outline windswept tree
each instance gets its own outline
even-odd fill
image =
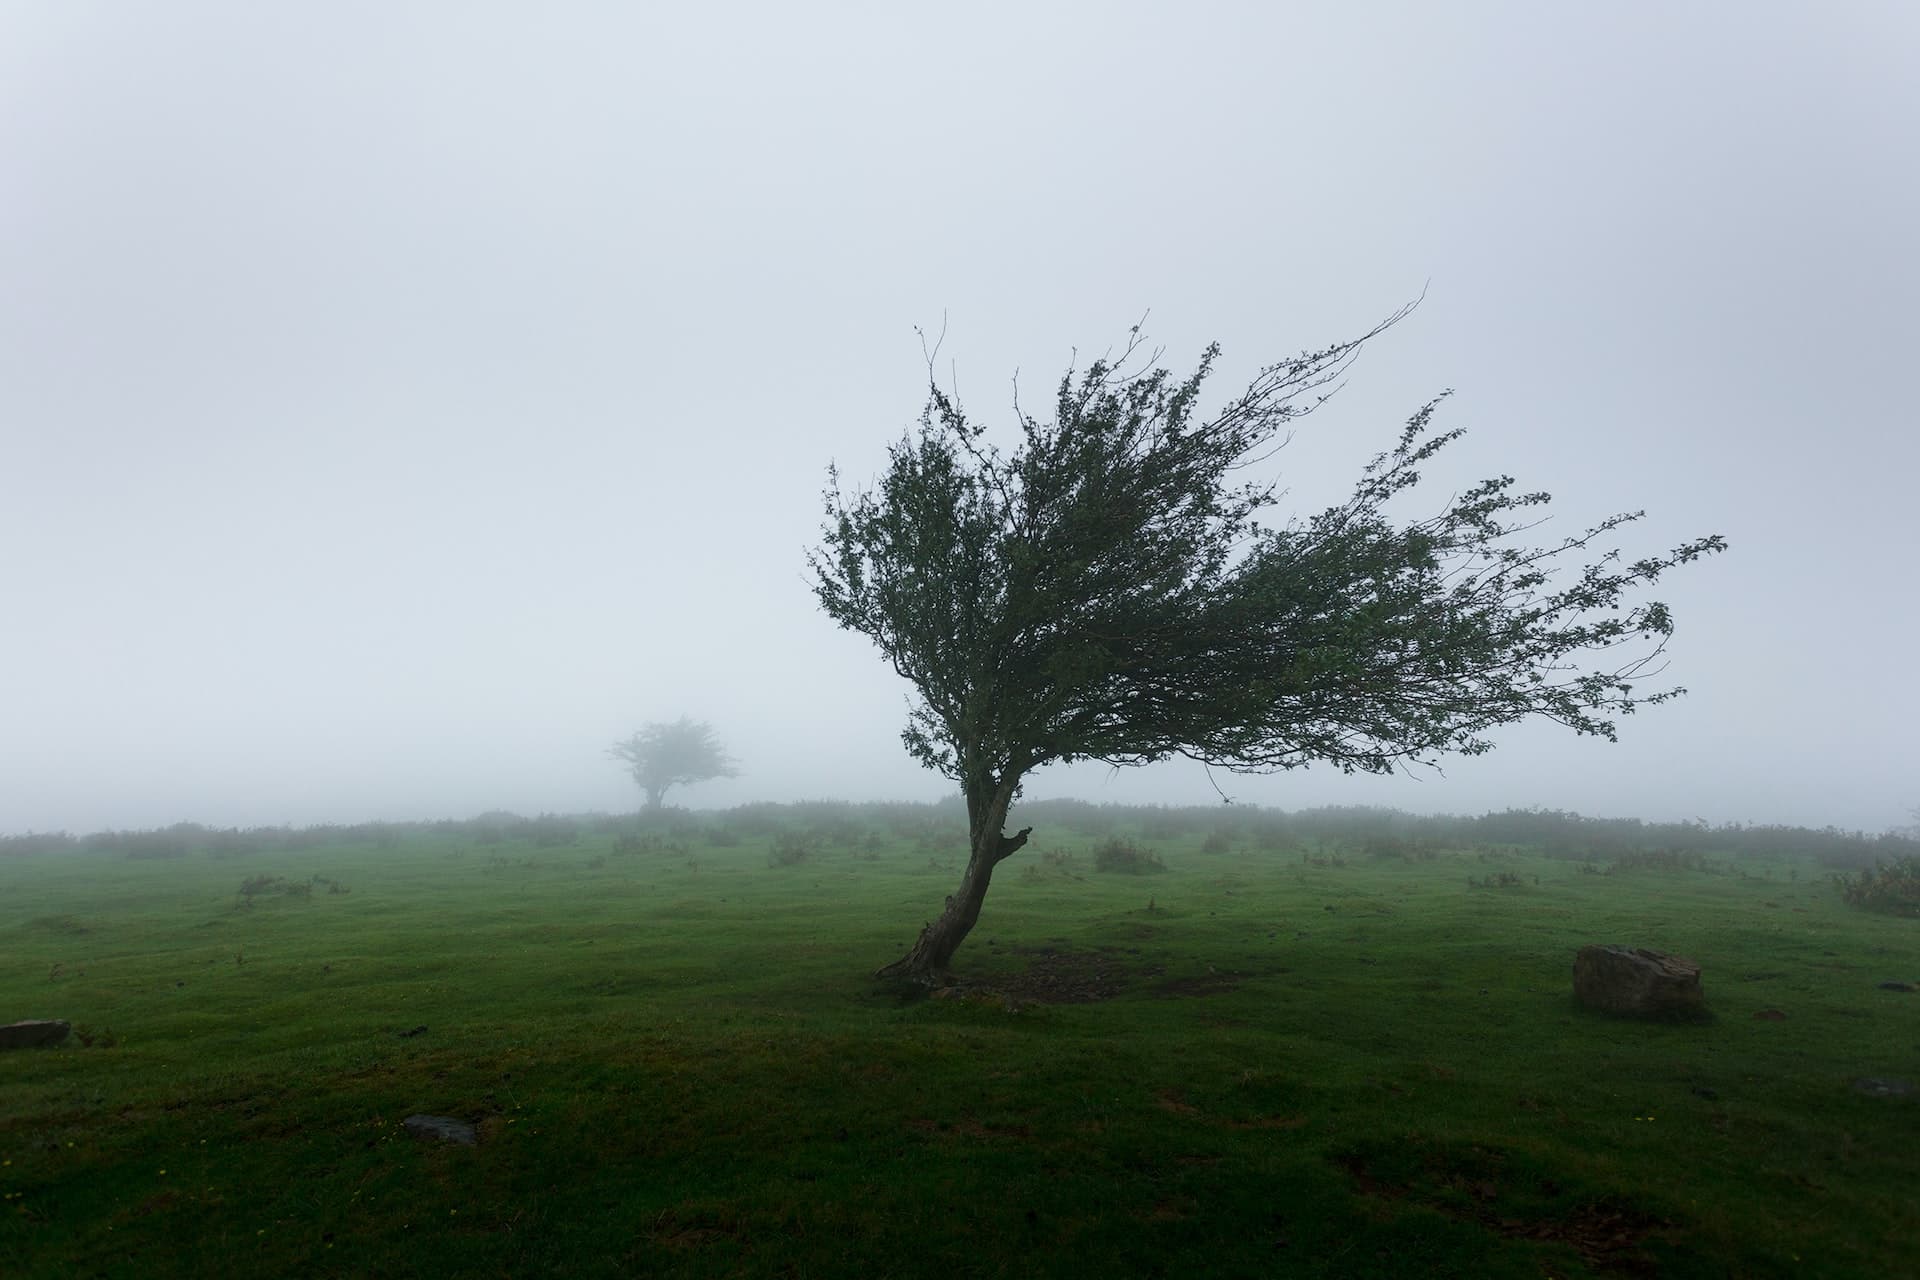
[[[1251,476],[1296,419],[1322,402],[1364,343],[1407,314],[1405,309],[1362,337],[1270,365],[1224,405],[1203,413],[1201,395],[1219,350],[1210,346],[1184,379],[1142,355],[1138,327],[1121,355],[1065,372],[1045,422],[1014,408],[1019,434],[1003,449],[933,380],[917,429],[902,435],[874,488],[849,491],[830,467],[823,541],[809,556],[818,603],[840,625],[866,635],[915,691],[902,741],[916,758],[960,784],[972,848],[958,887],[908,952],[880,975],[938,982],[977,919],[995,867],[1026,844],[1031,828],[1005,834],[1007,814],[1029,772],[1053,762],[1096,760],[1123,766],[1182,756],[1235,771],[1266,773],[1322,762],[1348,772],[1386,773],[1452,752],[1482,754],[1496,726],[1541,716],[1581,734],[1615,738],[1615,717],[1684,692],[1637,687],[1658,665],[1674,625],[1666,605],[1637,597],[1669,569],[1725,547],[1715,535],[1633,562],[1599,544],[1642,513],[1621,514],[1542,546],[1525,540],[1549,498],[1500,475],[1453,495],[1435,515],[1399,515],[1425,464],[1462,433],[1435,430],[1436,399],[1410,417],[1393,448],[1370,462],[1347,500],[1308,517],[1269,523],[1277,486]]]
[[[728,756],[710,726],[684,716],[674,722],[652,722],[626,740],[614,743],[607,754],[626,763],[636,784],[645,792],[647,810],[661,809],[666,792],[673,786],[738,775],[737,762]]]

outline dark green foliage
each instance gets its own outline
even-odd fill
[[[1134,764],[1178,754],[1239,769],[1288,769],[1316,761],[1376,773],[1451,751],[1486,751],[1485,730],[1536,714],[1611,739],[1614,714],[1665,701],[1679,690],[1637,691],[1632,683],[1659,655],[1673,623],[1664,605],[1631,599],[1670,568],[1723,548],[1715,536],[1625,564],[1598,542],[1639,516],[1624,513],[1545,547],[1517,542],[1548,498],[1498,476],[1460,492],[1436,517],[1396,523],[1385,507],[1419,483],[1421,466],[1462,433],[1433,431],[1435,401],[1414,414],[1392,450],[1374,459],[1347,501],[1300,522],[1264,524],[1276,486],[1240,479],[1358,353],[1361,338],[1274,365],[1210,418],[1198,406],[1217,348],[1183,381],[1163,368],[1126,372],[1134,349],[1061,378],[1051,421],[1020,414],[1017,447],[1005,454],[935,385],[917,431],[894,446],[876,489],[845,494],[834,471],[822,547],[811,556],[820,604],[837,623],[868,635],[919,694],[904,740],[915,756],[967,786],[1075,758]],[[1601,557],[1556,585],[1556,561],[1598,549]],[[1645,645],[1623,661],[1617,650],[1637,638]],[[1577,665],[1586,653],[1606,659],[1597,669]]]
[[[1854,874],[1840,873],[1834,877],[1843,899],[1848,905],[1865,910],[1906,917],[1920,917],[1920,857],[1905,857],[1891,863],[1860,870]]]
[[[1099,872],[1134,874],[1162,872],[1166,870],[1165,864],[1154,852],[1141,848],[1128,839],[1114,837],[1103,842],[1094,848],[1094,867]]]
[[[1520,888],[1525,883],[1520,875],[1512,871],[1503,870],[1484,877],[1469,877],[1468,883],[1471,888]]]

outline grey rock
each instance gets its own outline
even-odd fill
[[[471,1146],[477,1142],[477,1131],[474,1125],[451,1117],[417,1114],[405,1118],[402,1125],[412,1135],[419,1138],[429,1138]]]
[[[1699,965],[1691,960],[1647,949],[1613,945],[1587,945],[1577,953],[1573,970],[1574,997],[1584,1006],[1617,1015],[1662,1018],[1696,1018],[1705,1013]]]
[[[0,1050],[27,1048],[58,1044],[70,1034],[70,1024],[64,1020],[24,1020],[0,1027]]]

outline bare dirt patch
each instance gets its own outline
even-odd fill
[[[1045,944],[1001,947],[1001,955],[1025,958],[1026,966],[1023,972],[997,974],[976,979],[963,978],[932,992],[935,998],[970,1000],[984,1004],[999,1001],[1015,1012],[1022,1003],[1069,1004],[1105,1001],[1137,988],[1156,998],[1184,998],[1208,996],[1233,991],[1254,974],[1249,971],[1208,968],[1204,973],[1167,977],[1165,966],[1143,957],[1139,947],[1107,946],[1081,948],[1060,941]]]
[[[1508,1175],[1504,1152],[1478,1146],[1463,1148],[1426,1148],[1407,1161],[1405,1151],[1378,1160],[1380,1153],[1350,1152],[1335,1157],[1363,1196],[1393,1201],[1411,1201],[1507,1237],[1568,1245],[1593,1269],[1613,1274],[1654,1275],[1657,1263],[1642,1246],[1649,1237],[1674,1225],[1610,1197],[1575,1200],[1549,1180],[1522,1191]]]
[[[1009,949],[1028,958],[1025,973],[997,977],[992,985],[1007,995],[1052,1004],[1087,1003],[1108,1000],[1122,993],[1134,979],[1159,972],[1156,967],[1139,965],[1128,950],[1114,947],[1079,949],[1057,944]]]

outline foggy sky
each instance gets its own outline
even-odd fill
[[[1214,780],[1236,799],[1286,807],[1355,802],[1452,813],[1535,805],[1605,815],[1889,827],[1920,801],[1913,382],[1920,286],[1920,11],[1908,4],[1466,5],[882,5],[94,4],[52,0],[0,10],[0,830],[335,821],[632,808],[640,796],[604,748],[652,719],[710,720],[744,773],[670,796],[699,806],[807,798],[938,798],[950,788],[900,749],[907,690],[868,645],[818,613],[804,573],[828,461],[865,482],[924,400],[918,325],[948,331],[941,358],[975,417],[1010,425],[1011,376],[1036,390],[1140,320],[1180,373],[1218,338],[1217,399],[1283,355],[1355,335],[1426,289],[1416,315],[1380,339],[1274,463],[1298,512],[1336,501],[1421,402],[1454,387],[1443,422],[1470,430],[1423,489],[1430,505],[1488,473],[1554,492],[1552,537],[1626,508],[1650,512],[1619,539],[1630,559],[1717,531],[1733,548],[1660,584],[1679,621],[1668,676],[1691,696],[1624,721],[1618,746],[1535,725],[1501,732],[1499,751],[1417,779],[1346,779],[1329,770]],[[1199,765],[1043,771],[1027,794],[1125,802],[1218,802]]]

